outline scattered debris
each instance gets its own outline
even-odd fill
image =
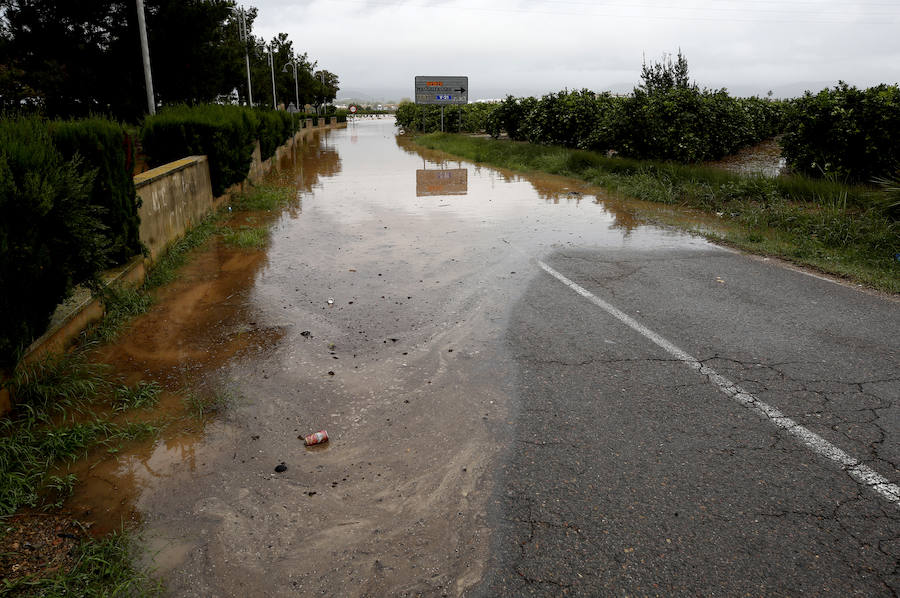
[[[328,442],[329,438],[327,431],[323,430],[308,435],[304,437],[304,441],[306,446],[310,446],[323,443]]]
[[[304,337],[309,337],[311,336],[311,332],[307,330],[300,332],[300,335]]]

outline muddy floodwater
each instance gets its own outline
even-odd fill
[[[305,593],[338,596],[461,595],[480,582],[491,542],[488,510],[518,404],[514,395],[516,371],[503,339],[510,310],[536,272],[534,259],[565,247],[657,248],[705,245],[705,241],[666,229],[638,225],[624,203],[597,196],[598,190],[551,177],[526,178],[416,150],[396,133],[392,119],[368,119],[316,135],[282,165],[279,182],[296,187],[295,202],[271,217],[270,242],[266,250],[229,249],[217,238],[197,253],[176,282],[163,289],[153,309],[98,356],[130,379],[158,380],[166,390],[161,412],[181,410],[183,388],[228,398],[227,407],[206,421],[182,419],[145,446],[91,462],[82,476],[87,482],[69,502],[74,513],[97,521],[98,529],[118,528],[122,520],[140,520],[149,557],[172,596],[278,596]],[[320,447],[306,448],[301,437],[324,428],[331,440]],[[267,216],[239,214],[235,219],[262,219]]]

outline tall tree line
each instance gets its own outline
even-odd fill
[[[131,121],[139,119],[147,110],[135,0],[114,1],[90,0],[0,0],[0,107],[3,111],[36,110],[48,116],[83,116],[89,114],[106,114]],[[144,0],[155,94],[158,104],[201,103],[230,98],[236,93],[239,102],[248,103],[245,51],[250,55],[254,105],[272,106],[272,87],[268,51],[273,54],[277,102],[286,104],[296,100],[292,61],[297,61],[297,87],[301,104],[320,104],[335,99],[339,82],[334,74],[317,68],[306,54],[297,52],[287,34],[281,33],[268,42],[253,35],[253,24],[259,12],[254,7],[244,11],[249,37],[242,42],[236,3],[232,0]]]

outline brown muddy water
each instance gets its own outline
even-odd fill
[[[570,247],[683,247],[707,242],[673,231],[638,224],[626,203],[602,197],[597,190],[555,177],[526,177],[444,159],[440,153],[414,150],[407,140],[396,137],[393,119],[376,119],[317,134],[284,163],[278,181],[298,190],[292,206],[270,217],[270,244],[266,250],[232,250],[216,239],[195,255],[178,280],[161,291],[155,307],[97,356],[131,380],[157,380],[168,390],[158,413],[179,418],[155,440],[121,453],[90,458],[80,473],[86,481],[67,505],[76,516],[96,521],[98,531],[118,528],[122,521],[141,521],[149,559],[173,596],[278,596],[309,592],[338,596],[461,595],[481,580],[491,534],[485,515],[515,412],[514,367],[502,340],[509,311],[535,273],[533,260],[554,249]],[[184,417],[181,389],[232,397],[227,407],[204,421]],[[314,449],[304,447],[302,435],[326,428],[332,440]],[[441,180],[453,187],[441,196]]]

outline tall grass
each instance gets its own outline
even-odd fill
[[[31,426],[15,420],[0,420],[0,515],[10,515],[23,506],[35,507],[42,506],[58,507],[68,496],[77,480],[74,475],[54,476],[49,473],[55,465],[76,460],[89,450],[100,445],[114,446],[122,442],[143,438],[155,434],[156,428],[150,424],[140,423],[116,424],[99,418],[91,422],[58,426]]]
[[[109,375],[109,367],[101,364],[92,363],[87,359],[85,351],[90,347],[86,347],[79,351],[49,355],[40,360],[21,366],[15,370],[13,378],[7,383],[15,400],[14,418],[30,426],[49,423],[51,419],[69,416],[84,411],[92,400],[112,387]]]
[[[37,362],[21,366],[8,384],[16,401],[12,414],[0,420],[0,516],[12,513],[23,506],[57,505],[68,496],[76,480],[73,475],[55,476],[49,473],[59,464],[76,459],[98,445],[111,446],[150,435],[157,431],[153,425],[142,423],[115,423],[92,413],[95,407],[105,405],[105,398],[114,397],[113,406],[119,410],[150,402],[159,393],[157,385],[140,383],[134,388],[116,387],[107,367],[89,362],[83,351],[51,356]]]

